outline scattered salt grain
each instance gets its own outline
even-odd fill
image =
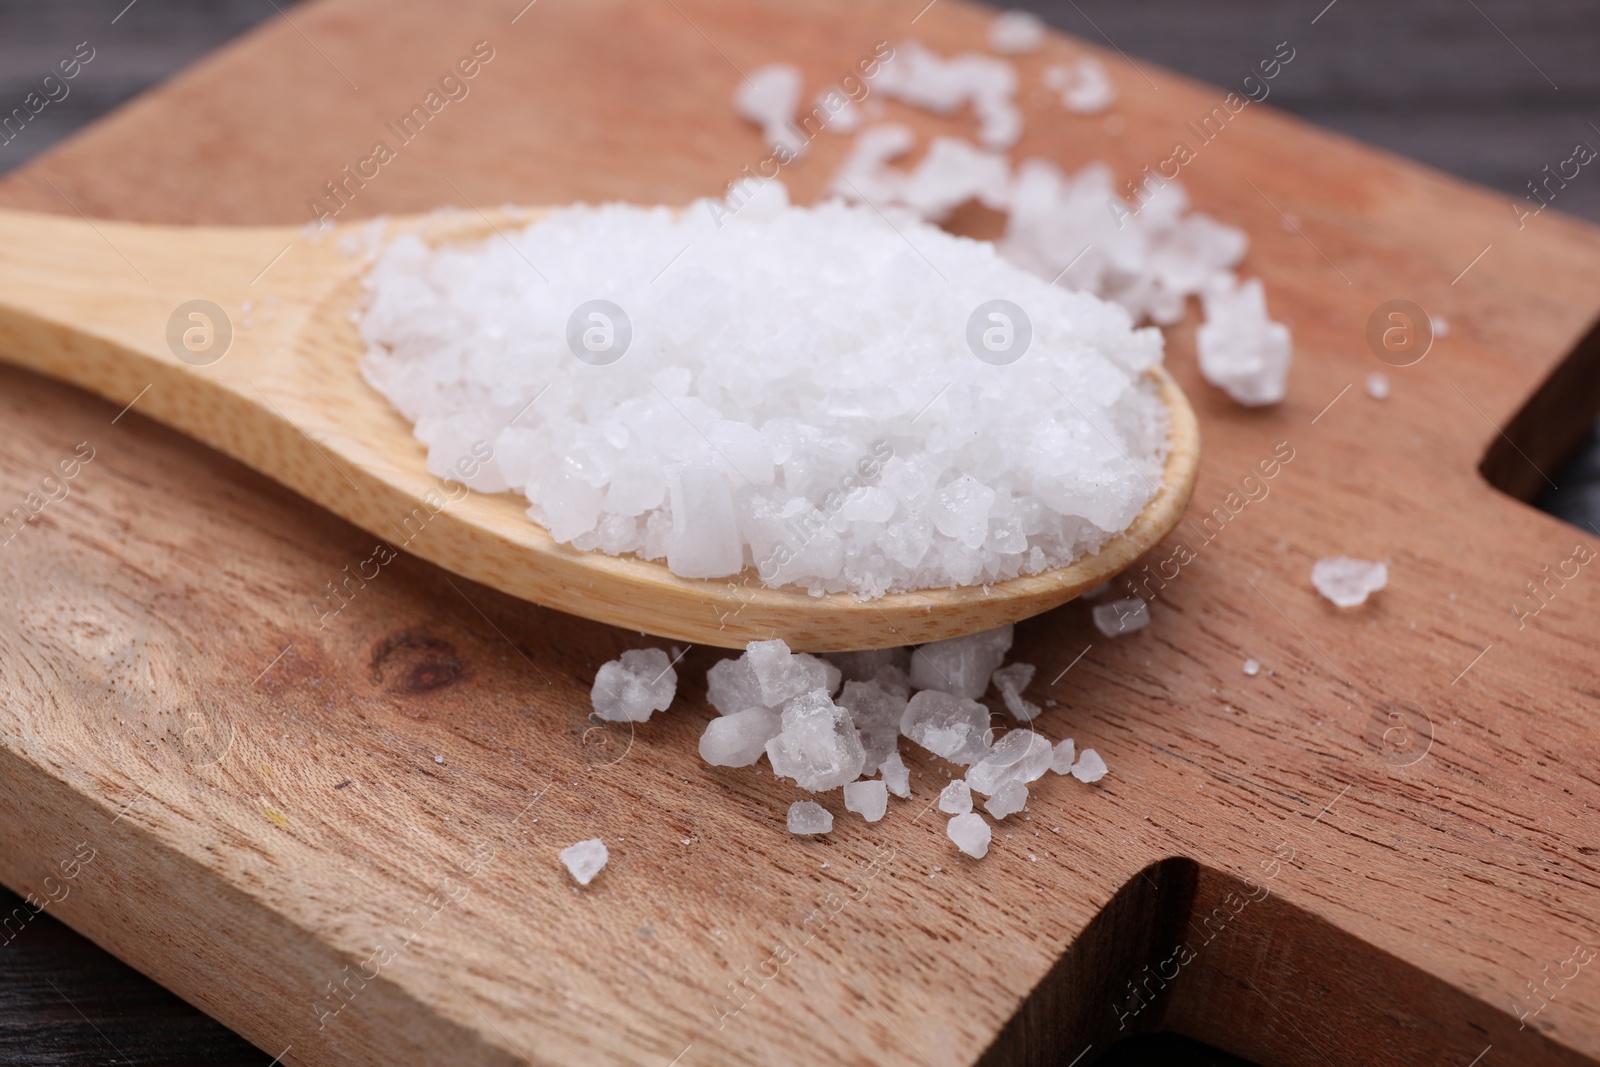
[[[894,752],[879,768],[882,779],[892,794],[903,799],[911,796],[909,781],[909,771],[898,752]]]
[[[1206,321],[1197,329],[1196,344],[1202,376],[1242,404],[1253,407],[1277,403],[1285,397],[1287,375],[1293,351],[1289,329],[1268,319],[1263,286],[1258,278],[1236,285],[1228,277],[1207,288],[1202,297]]]
[[[1084,57],[1070,64],[1052,66],[1045,70],[1045,85],[1059,95],[1063,106],[1069,110],[1083,114],[1096,114],[1104,111],[1116,101],[1116,94],[1106,69],[1100,61],[1092,57]]]
[[[981,815],[974,812],[954,816],[947,824],[947,835],[964,854],[976,859],[982,859],[987,853],[992,837],[990,828]]]
[[[1107,637],[1115,637],[1135,632],[1146,627],[1150,620],[1148,604],[1140,597],[1115,600],[1096,606],[1091,611],[1094,626]]]
[[[766,743],[766,751],[775,774],[795,780],[802,788],[813,791],[831,790],[854,780],[861,774],[865,759],[860,739],[847,711],[834,704],[825,690],[820,688],[795,697],[784,706],[781,717],[782,731]]]
[[[908,703],[901,722],[901,734],[931,752],[958,764],[969,765],[983,758],[989,750],[989,712],[985,706],[973,700],[960,698],[937,690],[925,690],[914,695]]]
[[[1072,776],[1085,783],[1092,783],[1101,779],[1107,772],[1107,767],[1103,760],[1094,749],[1084,749],[1071,769]]]
[[[1028,790],[1022,782],[1013,780],[1000,787],[996,793],[984,804],[984,808],[997,820],[1003,819],[1010,815],[1025,808],[1028,798]]]
[[[1014,101],[1017,85],[1016,71],[1008,61],[972,53],[962,53],[947,60],[913,40],[896,45],[893,60],[883,65],[876,84],[884,95],[939,114],[951,114],[970,102],[979,121],[979,142],[990,149],[1011,148],[1022,134],[1022,119]]]
[[[796,801],[789,807],[787,817],[787,826],[792,835],[812,835],[828,833],[833,829],[833,815],[820,805],[811,801]]]
[[[591,689],[591,702],[595,713],[602,721],[647,721],[654,711],[664,710],[670,706],[676,691],[677,675],[665,650],[651,649],[623,651],[620,659],[607,662],[599,669]]]
[[[938,801],[939,811],[957,815],[971,812],[973,807],[971,792],[965,780],[957,779],[952,781],[941,791]]]
[[[866,780],[846,784],[843,791],[846,809],[861,814],[867,822],[876,822],[882,819],[886,811],[888,794],[886,784],[880,780]]]
[[[840,676],[838,668],[817,657],[805,653],[795,654],[782,639],[749,642],[745,655],[761,692],[762,705],[774,708],[799,695],[819,688],[830,694],[837,689]]]
[[[1381,400],[1389,397],[1391,393],[1390,379],[1384,372],[1372,372],[1367,375],[1365,383],[1366,391],[1370,397]]]
[[[1347,557],[1335,557],[1316,561],[1311,576],[1312,583],[1321,595],[1339,607],[1353,607],[1364,603],[1370,594],[1386,587],[1388,571],[1385,563],[1359,560]]]
[[[1008,711],[1020,721],[1031,721],[1041,713],[1040,707],[1022,698],[1021,693],[1031,682],[1036,671],[1035,665],[1015,662],[995,670],[991,676],[992,683],[999,692]]]
[[[1253,658],[1247,658],[1243,664],[1243,674],[1253,677],[1259,674],[1260,669],[1260,665],[1258,661]]]
[[[897,748],[901,722],[908,700],[903,690],[890,689],[876,681],[848,681],[836,702],[848,711],[859,734],[865,755],[865,767],[879,767]]]
[[[1037,51],[1044,42],[1046,29],[1042,20],[1033,13],[1020,10],[1008,10],[1000,13],[991,21],[989,29],[989,47],[996,52],[1006,54],[1022,54]]]
[[[782,728],[780,713],[765,708],[753,707],[746,710],[717,718],[708,723],[699,743],[699,752],[705,762],[714,766],[741,767],[755,764],[765,751],[767,743],[779,734]]]
[[[607,865],[609,853],[602,839],[596,838],[578,842],[560,851],[560,858],[574,880],[580,885],[587,885]]]
[[[1048,740],[1031,730],[1019,729],[1008,732],[999,739],[987,755],[970,768],[965,778],[971,791],[984,795],[995,795],[1010,782],[1026,783],[1039,779],[1052,764],[1054,751]]]
[[[742,655],[736,658],[724,659],[713,665],[707,673],[707,699],[721,715],[730,715],[754,707],[765,707],[762,697],[761,688],[746,656]]]
[[[767,144],[775,149],[782,145],[796,158],[804,153],[806,140],[795,131],[793,122],[797,111],[802,89],[801,72],[790,64],[770,64],[752,70],[740,83],[735,95],[735,106],[740,116],[761,127]]]
[[[1050,768],[1056,774],[1065,775],[1070,773],[1075,759],[1075,743],[1073,739],[1065,739],[1054,746]]]
[[[414,235],[393,236],[370,269],[362,324],[364,377],[414,426],[434,474],[455,476],[463,457],[484,456],[467,483],[477,491],[522,493],[531,519],[574,548],[660,560],[685,577],[721,577],[749,567],[763,584],[874,597],[893,592],[987,584],[1058,567],[1096,551],[1130,524],[1148,502],[1165,465],[1169,419],[1149,370],[1160,363],[1163,340],[1099,298],[1049,283],[1081,243],[1049,272],[1005,262],[992,247],[910,219],[888,225],[873,207],[830,203],[795,209],[775,181],[738,202],[704,201],[679,210],[618,205],[560,207],[533,224],[480,240],[431,247]],[[1024,310],[1031,327],[1030,345],[1001,374],[968,344],[969,319],[998,293]],[[831,502],[865,470],[873,475],[845,511]],[[952,505],[939,492],[966,477],[983,488]],[[1103,197],[1093,208],[1110,225]]]
[[[1013,626],[1007,625],[995,629],[965,636],[927,643],[917,648],[911,657],[910,684],[918,690],[934,690],[969,699],[981,697],[989,687],[992,675],[1003,661],[1013,642]]]

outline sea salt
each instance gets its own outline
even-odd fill
[[[781,732],[767,742],[766,751],[775,774],[795,780],[802,788],[813,791],[830,790],[855,780],[861,773],[865,759],[860,739],[847,711],[833,703],[826,690],[820,688],[797,696],[784,706],[781,717]]]
[[[1095,606],[1091,613],[1094,626],[1107,637],[1115,637],[1135,632],[1146,627],[1150,620],[1148,604],[1140,597],[1115,600]]]
[[[1028,799],[1028,790],[1021,781],[1012,780],[1001,786],[989,800],[985,802],[984,807],[995,819],[1000,820],[1024,808]]]
[[[1314,586],[1321,595],[1339,607],[1353,607],[1364,603],[1372,593],[1383,589],[1387,583],[1388,570],[1385,563],[1360,560],[1342,556],[1318,560],[1313,566],[1311,578]]]
[[[966,781],[972,792],[993,796],[1009,782],[1031,782],[1041,777],[1052,764],[1053,748],[1048,740],[1030,729],[1011,730],[1001,737],[983,758],[971,766],[966,775]]]
[[[865,754],[865,766],[879,767],[897,748],[901,722],[908,700],[903,691],[890,689],[876,681],[861,682],[851,681],[845,683],[836,703],[848,710],[858,731]]]
[[[1036,665],[1016,662],[994,670],[991,676],[992,683],[999,692],[1008,711],[1020,721],[1031,721],[1041,713],[1041,707],[1021,698],[1021,693],[1031,682],[1036,671]]]
[[[886,811],[888,794],[886,784],[880,780],[866,780],[846,784],[843,791],[844,799],[847,810],[860,813],[867,822],[876,822],[882,819]]]
[[[885,95],[939,114],[952,114],[970,102],[979,122],[979,142],[989,149],[1005,149],[1016,143],[1022,131],[1022,119],[1014,101],[1017,85],[1016,71],[1008,61],[973,53],[964,53],[945,59],[913,40],[896,44],[894,59],[882,66],[876,87]]]
[[[1254,677],[1260,672],[1260,665],[1258,661],[1253,658],[1247,658],[1243,664],[1243,673],[1248,676]]]
[[[1070,64],[1055,65],[1046,69],[1044,81],[1047,87],[1059,94],[1062,105],[1070,111],[1085,114],[1096,114],[1104,111],[1115,102],[1116,94],[1109,76],[1101,62],[1093,57],[1083,57]]]
[[[770,64],[752,70],[740,83],[735,96],[735,108],[742,117],[761,127],[766,142],[775,149],[782,145],[794,158],[804,154],[806,140],[793,128],[802,90],[801,72],[790,64]]]
[[[614,205],[558,208],[537,222],[483,239],[431,247],[411,234],[389,239],[366,278],[363,375],[407,419],[428,451],[428,469],[486,492],[514,491],[529,499],[528,517],[574,548],[659,560],[686,577],[714,578],[752,570],[762,584],[874,597],[893,592],[987,584],[1064,565],[1096,550],[1133,522],[1162,480],[1169,419],[1148,371],[1161,362],[1162,338],[1135,327],[1123,308],[1048,280],[1005,260],[993,248],[906,218],[891,226],[870,206],[789,207],[783,187],[749,180],[730,201],[702,201],[681,210]],[[981,309],[999,296],[1021,310],[1030,328],[1027,348],[1001,367],[968,340],[993,324]],[[990,98],[1005,81],[978,56],[959,99]]]
[[[981,859],[986,855],[991,841],[991,830],[980,814],[973,812],[954,816],[947,824],[947,835],[964,854],[976,859]]]
[[[1391,388],[1390,381],[1386,373],[1374,371],[1368,374],[1365,380],[1366,391],[1370,397],[1381,400],[1386,399],[1391,395]]]
[[[1036,14],[1020,10],[1007,10],[996,15],[989,25],[989,45],[992,50],[1006,54],[1022,54],[1037,51],[1044,42],[1046,31],[1045,23]]]
[[[1075,743],[1073,739],[1067,739],[1057,743],[1054,747],[1050,767],[1051,771],[1060,775],[1066,775],[1070,773],[1075,760]]]
[[[1087,783],[1092,783],[1104,777],[1107,772],[1107,767],[1103,760],[1094,749],[1084,749],[1071,769],[1072,776],[1082,782]]]
[[[917,648],[911,658],[909,681],[914,689],[935,690],[970,699],[981,697],[989,687],[993,673],[1000,667],[1013,642],[1014,629],[1010,624],[995,629],[965,636],[927,643]]]
[[[961,779],[954,779],[940,793],[938,801],[939,810],[949,814],[965,814],[971,812],[973,808],[972,794],[966,782]]]
[[[761,707],[753,707],[743,711],[719,717],[708,723],[699,743],[699,752],[704,762],[716,766],[741,767],[755,764],[765,751],[767,743],[779,734],[782,728],[782,720],[779,713]]]
[[[935,690],[923,690],[911,698],[902,717],[901,733],[925,749],[958,764],[969,765],[983,758],[989,751],[989,711],[980,703]]]
[[[840,677],[838,668],[817,657],[805,653],[795,654],[781,638],[765,641],[751,642],[747,647],[745,657],[756,680],[764,707],[776,707],[799,694],[820,688],[830,694],[837,689]]]
[[[894,752],[879,768],[882,779],[892,794],[903,799],[911,796],[909,781],[909,771],[898,752]]]
[[[578,885],[587,885],[606,865],[610,854],[602,839],[596,838],[578,842],[560,851],[560,859]]]
[[[826,809],[813,801],[796,801],[789,807],[787,817],[787,826],[790,833],[797,835],[813,835],[831,832],[833,825],[833,815]]]
[[[1207,381],[1223,389],[1230,397],[1250,407],[1279,403],[1286,394],[1287,372],[1293,355],[1289,330],[1268,318],[1263,287],[1258,278],[1237,285],[1225,278],[1204,291],[1203,300],[1206,321],[1197,329],[1196,344],[1201,372]]]
[[[624,651],[620,659],[607,662],[599,669],[591,689],[591,702],[596,716],[607,721],[647,721],[654,711],[664,710],[670,706],[676,691],[677,675],[666,652],[654,648]]]

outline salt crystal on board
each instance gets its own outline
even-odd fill
[[[843,791],[845,805],[848,810],[862,814],[866,822],[876,822],[882,819],[886,811],[888,794],[886,784],[880,780],[865,780],[845,784]]]
[[[833,815],[820,805],[811,801],[796,801],[789,807],[787,817],[787,826],[790,833],[797,835],[816,835],[830,832],[833,827]]]
[[[935,690],[925,690],[914,695],[908,703],[901,721],[901,733],[928,751],[962,765],[969,765],[981,759],[989,750],[989,712],[985,706],[973,700],[964,699]]]
[[[897,748],[901,720],[908,702],[907,698],[899,692],[888,689],[876,681],[850,681],[845,683],[836,703],[848,710],[858,731],[865,754],[865,767],[879,767]]]
[[[1267,318],[1264,289],[1258,278],[1236,286],[1230,276],[1222,278],[1201,294],[1206,319],[1196,331],[1196,345],[1202,377],[1248,407],[1275,404],[1285,398],[1287,375],[1293,353],[1289,329]]]
[[[968,770],[966,780],[971,791],[985,795],[993,795],[1009,782],[1030,782],[1040,778],[1053,763],[1053,749],[1048,740],[1031,730],[1017,729],[1008,732],[999,739],[988,753]]]
[[[1013,626],[1008,624],[988,631],[924,644],[916,649],[911,658],[910,679],[912,687],[921,690],[936,690],[969,699],[980,698],[988,688],[994,671],[999,668],[1013,641]]]
[[[1094,749],[1084,749],[1071,769],[1072,776],[1085,783],[1092,783],[1101,779],[1107,772],[1107,767],[1104,761]]]
[[[654,711],[664,710],[671,705],[676,690],[677,676],[665,651],[653,649],[623,651],[620,659],[607,662],[599,669],[591,689],[591,702],[596,716],[607,721],[647,721]]]
[[[796,697],[784,706],[781,717],[782,731],[766,743],[766,751],[775,774],[793,779],[803,788],[813,791],[831,790],[854,780],[861,774],[865,758],[859,736],[846,710],[835,705],[824,689],[819,688]]]
[[[964,814],[972,811],[973,805],[971,792],[966,782],[961,779],[954,779],[940,793],[938,803],[939,810],[949,814]]]
[[[1243,673],[1252,677],[1258,675],[1260,668],[1259,662],[1253,658],[1247,658],[1243,664]]]
[[[1008,711],[1020,721],[1031,721],[1041,713],[1040,707],[1022,698],[1021,693],[1031,682],[1036,671],[1035,665],[1015,662],[993,671],[991,678],[992,683],[999,692]]]
[[[1044,22],[1036,15],[1031,12],[1020,10],[1005,10],[996,15],[990,23],[988,39],[991,50],[1005,54],[1022,54],[1037,51],[1044,42],[1046,31]]]
[[[900,798],[909,798],[911,794],[909,783],[909,771],[898,752],[894,752],[879,768],[882,779],[891,793]]]
[[[1075,759],[1075,743],[1073,739],[1065,739],[1054,746],[1050,768],[1056,774],[1065,775],[1070,773]]]
[[[1012,780],[1001,786],[989,800],[984,804],[984,808],[997,820],[1003,819],[1009,815],[1021,810],[1027,805],[1028,791],[1023,782]]]
[[[609,853],[602,839],[596,838],[581,841],[561,850],[560,858],[574,880],[580,885],[587,885],[607,865]]]
[[[699,743],[699,752],[705,762],[714,766],[743,767],[756,763],[765,751],[767,743],[781,732],[782,721],[779,713],[766,708],[754,707],[743,711],[713,719],[708,723]]]
[[[1106,637],[1115,637],[1135,632],[1149,625],[1150,617],[1148,605],[1142,598],[1125,598],[1094,606],[1091,613],[1094,625]]]
[[[761,127],[767,143],[772,147],[785,146],[796,158],[804,153],[805,139],[797,134],[793,125],[802,91],[801,73],[794,65],[779,63],[756,68],[741,80],[735,96],[735,108],[742,117]]]
[[[1372,593],[1383,589],[1387,583],[1388,571],[1386,563],[1360,560],[1342,556],[1318,560],[1313,566],[1311,578],[1314,586],[1321,595],[1339,607],[1353,607],[1364,603]]]
[[[964,854],[976,859],[982,859],[987,853],[992,837],[990,828],[981,815],[974,812],[954,816],[947,824],[947,835]]]

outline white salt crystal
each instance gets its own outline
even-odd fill
[[[775,774],[793,779],[803,788],[813,791],[823,791],[839,787],[856,779],[862,771],[865,757],[859,737],[847,711],[835,705],[824,689],[819,688],[795,697],[784,706],[781,717],[782,731],[767,743],[766,751]]]
[[[1040,778],[1052,764],[1053,750],[1047,739],[1029,729],[1011,730],[1003,735],[986,756],[971,767],[967,772],[966,781],[971,791],[984,795],[993,795],[1010,782],[1030,782]]]
[[[779,713],[765,708],[753,707],[743,711],[718,717],[708,723],[699,743],[699,753],[706,763],[716,766],[743,767],[756,763],[765,751],[767,743],[781,732],[782,721]]]
[[[838,685],[839,669],[810,654],[793,654],[783,639],[749,642],[745,656],[760,688],[763,706],[776,707],[798,695],[819,688],[831,693]]]
[[[862,814],[866,822],[876,822],[883,818],[886,811],[888,794],[886,784],[880,780],[866,780],[845,784],[843,792],[846,809]]]
[[[560,851],[560,858],[574,880],[581,885],[587,885],[607,865],[609,853],[602,839],[596,838],[578,842]]]
[[[1062,105],[1072,111],[1084,114],[1093,114],[1105,111],[1116,99],[1115,89],[1103,64],[1093,57],[1083,57],[1070,64],[1055,65],[1045,70],[1045,85],[1060,95]]]
[[[1033,13],[1020,10],[1008,10],[1000,13],[991,21],[989,29],[989,46],[996,52],[1008,54],[1030,53],[1039,50],[1045,38],[1046,28],[1042,20]]]
[[[1073,739],[1067,739],[1057,743],[1054,747],[1050,768],[1056,774],[1065,775],[1070,773],[1075,759],[1075,743]]]
[[[1278,403],[1286,394],[1286,383],[1292,352],[1288,328],[1267,318],[1264,290],[1258,278],[1236,286],[1229,275],[1203,292],[1205,319],[1195,335],[1201,375],[1247,407]]]
[[[995,629],[965,636],[927,643],[916,649],[911,658],[910,681],[913,688],[921,690],[935,690],[970,699],[977,699],[988,689],[992,675],[1001,664],[1013,641],[1013,627],[1009,624]]]
[[[992,683],[999,692],[1008,711],[1020,721],[1031,721],[1041,713],[1040,707],[1022,698],[1021,693],[1031,681],[1036,671],[1035,665],[1017,662],[995,670],[991,677]]]
[[[909,798],[911,794],[909,783],[909,771],[897,750],[879,767],[880,774],[889,791],[899,798]]]
[[[707,673],[707,699],[721,715],[730,715],[751,708],[763,708],[768,706],[763,701],[761,687],[745,654],[736,658],[724,659],[713,665]]]
[[[833,825],[833,815],[820,805],[811,801],[796,801],[789,807],[787,817],[787,826],[790,833],[797,835],[813,835],[831,832]]]
[[[1258,661],[1253,658],[1247,658],[1243,664],[1243,672],[1248,676],[1256,676],[1260,670],[1260,665]]]
[[[1365,383],[1366,392],[1374,399],[1387,399],[1391,393],[1390,380],[1384,372],[1374,372],[1368,373]]]
[[[860,651],[828,653],[822,657],[838,668],[844,681],[854,681],[863,682],[876,680],[880,671],[887,667],[896,667],[903,671],[909,667],[911,649],[897,647]]]
[[[836,703],[848,710],[860,736],[865,755],[865,767],[880,767],[897,749],[901,720],[908,702],[907,697],[901,692],[890,690],[875,681],[862,682],[853,681],[845,683]]]
[[[973,700],[960,698],[935,690],[925,690],[914,695],[908,703],[901,722],[901,733],[925,749],[958,764],[971,765],[989,752],[989,712],[985,706]]]
[[[981,859],[986,855],[991,839],[991,830],[980,814],[973,812],[954,816],[947,824],[947,835],[964,854],[976,859]]]
[[[1021,810],[1027,805],[1028,791],[1025,785],[1019,781],[1013,780],[1003,784],[983,806],[997,820],[1003,819],[1009,815]]]
[[[806,140],[796,132],[793,125],[802,91],[801,72],[790,64],[770,64],[752,70],[740,83],[735,96],[735,108],[742,117],[761,127],[767,143],[773,147],[785,146],[797,157],[803,154]]]
[[[1094,749],[1084,749],[1071,769],[1072,776],[1085,783],[1090,783],[1100,780],[1107,772],[1107,767],[1103,760]]]
[[[1109,638],[1139,631],[1147,626],[1150,620],[1148,605],[1142,598],[1136,597],[1116,600],[1095,606],[1092,610],[1093,623],[1100,632]]]
[[[666,653],[654,648],[624,651],[620,659],[607,662],[600,669],[591,688],[591,701],[596,716],[607,721],[647,721],[654,711],[664,710],[670,706],[676,690],[677,676]]]
[[[875,208],[830,202],[810,208],[789,207],[781,184],[740,183],[725,201],[704,201],[679,210],[618,205],[566,207],[484,239],[432,247],[413,235],[390,236],[366,278],[362,374],[412,425],[435,475],[455,471],[465,457],[490,455],[468,481],[475,490],[523,494],[530,518],[572,547],[661,561],[687,575],[755,574],[763,584],[874,597],[907,590],[990,584],[1060,566],[1094,552],[1134,520],[1162,479],[1169,419],[1148,370],[1161,360],[1160,335],[1135,329],[1122,309],[1082,292],[1077,272],[1048,284],[1085,243],[1055,230],[1035,235],[1036,262],[1009,264],[993,248],[906,218],[889,225]],[[1014,90],[1014,71],[995,58],[939,60],[932,83],[906,93],[956,108],[970,102],[991,125]],[[1031,323],[1031,345],[1002,375],[972,354],[968,320],[999,293],[1022,309]],[[960,181],[931,164],[921,196],[1015,199],[1007,166],[953,143],[939,150],[962,160]],[[1140,284],[1157,296],[1138,296],[1095,239],[1095,276],[1123,306],[1161,304],[1178,281]],[[859,135],[889,157],[911,146],[914,136],[873,127]],[[1196,240],[1188,219],[1161,223],[1177,263]],[[1149,243],[1158,209],[1140,211],[1137,239]],[[1120,239],[1107,209],[1109,178],[1094,217]],[[1176,267],[1150,267],[1150,277],[1188,277]]]
[[[1339,607],[1352,607],[1364,603],[1370,594],[1384,588],[1387,583],[1388,570],[1385,563],[1360,560],[1342,556],[1319,560],[1314,564],[1311,577],[1313,584],[1321,595]]]
[[[965,814],[971,812],[973,807],[971,792],[966,782],[961,779],[954,779],[940,793],[938,806],[941,811],[951,814]]]
[[[876,84],[883,94],[938,114],[951,114],[970,102],[979,121],[979,141],[986,147],[996,149],[1010,148],[1021,135],[1022,121],[1014,100],[1017,83],[1015,70],[1009,62],[973,53],[963,53],[946,60],[913,40],[895,45],[895,57],[883,66]]]

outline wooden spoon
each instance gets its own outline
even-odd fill
[[[385,544],[520,598],[619,626],[724,648],[781,635],[796,650],[827,651],[906,645],[970,633],[1023,619],[1070,600],[1126,568],[1174,527],[1194,487],[1199,445],[1196,419],[1181,390],[1163,370],[1153,372],[1172,417],[1171,450],[1161,490],[1125,532],[1069,567],[980,587],[932,590],[860,600],[848,594],[814,597],[799,589],[766,589],[751,569],[729,580],[685,579],[658,563],[571,549],[526,518],[520,496],[471,492],[427,473],[424,452],[408,425],[358,374],[361,346],[354,323],[370,230],[360,223],[318,233],[292,228],[176,228],[0,211],[0,358],[71,383],[133,409],[229,454],[362,528]],[[390,233],[410,228],[430,240],[486,236],[511,220],[450,213],[390,222]],[[319,622],[326,590],[306,589],[306,624]],[[537,211],[513,216],[531,222]]]

